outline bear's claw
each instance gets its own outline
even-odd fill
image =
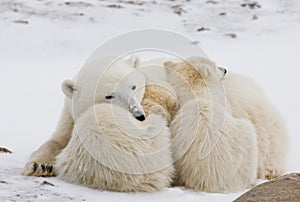
[[[279,172],[275,170],[271,170],[267,169],[265,175],[265,179],[269,180],[279,177],[281,175],[280,172]]]
[[[50,177],[55,176],[55,171],[54,173],[53,165],[49,164],[42,163],[30,162],[28,163],[27,163],[22,174],[28,176],[45,177]]]

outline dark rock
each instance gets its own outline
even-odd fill
[[[282,201],[293,202],[300,201],[300,173],[292,173],[277,178],[261,184],[255,187],[244,194],[234,201],[235,202],[257,202],[255,201],[263,202],[278,201]]]
[[[257,20],[258,18],[258,16],[257,15],[253,15],[252,18],[252,20]]]
[[[224,35],[229,37],[233,38],[236,38],[238,36],[234,33],[228,33]]]
[[[176,14],[180,15],[184,12],[186,12],[182,7],[182,5],[174,5],[173,7],[172,5],[173,12]]]
[[[250,9],[261,8],[261,5],[256,2],[253,2],[249,3],[244,3],[240,5],[243,7],[244,7],[248,6]]]
[[[26,20],[15,20],[14,23],[23,24],[28,24],[30,23]]]
[[[209,0],[205,2],[208,4],[218,4],[218,2],[213,0]]]
[[[108,4],[110,5],[106,5],[106,7],[111,8],[122,8],[122,6],[118,4]]]
[[[3,147],[0,147],[0,152],[8,153],[12,153],[13,152],[8,149]]]
[[[92,7],[93,5],[93,4],[82,1],[68,1],[64,3],[64,4],[68,6],[81,7]]]
[[[55,185],[47,181],[43,181],[42,184],[43,185],[55,186]]]
[[[119,0],[120,3],[123,3],[128,4],[141,6],[144,5],[145,2],[140,1],[126,0]]]
[[[203,31],[207,31],[211,29],[209,28],[202,27],[197,29],[198,32]]]

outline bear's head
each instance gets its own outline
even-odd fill
[[[169,124],[179,107],[178,101],[175,90],[172,87],[167,81],[166,72],[163,66],[164,62],[169,60],[166,58],[154,58],[147,61],[143,61],[139,66],[138,64],[137,69],[145,75],[146,81],[145,93],[142,101],[142,105],[147,116],[153,113],[162,116]],[[173,62],[174,58],[170,58]]]
[[[224,68],[217,67],[215,63],[208,59],[201,57],[192,57],[184,61],[178,63],[174,63],[170,61],[163,63],[167,74],[168,81],[175,90],[180,102],[181,103],[203,95],[203,90],[209,91],[209,88],[213,86],[214,90],[219,85],[221,80],[228,71]]]
[[[137,119],[141,121],[145,120],[145,115],[141,103],[145,90],[145,78],[143,74],[137,71],[135,67],[139,64],[139,57],[132,56],[130,59],[126,60],[120,59],[116,61],[111,57],[100,57],[83,65],[81,70],[74,80],[65,80],[62,85],[62,89],[67,98],[71,100],[71,110],[74,120],[94,104],[101,103],[110,103],[119,105],[127,110]]]
[[[156,83],[150,83],[146,84],[146,90],[142,103],[146,115],[148,115],[152,113],[158,114],[164,117],[167,121],[167,123],[170,123],[172,119],[175,115],[178,109],[179,109],[179,105],[178,100],[176,94],[173,90],[172,88],[167,85],[163,85]]]

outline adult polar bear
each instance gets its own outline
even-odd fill
[[[23,171],[23,175],[36,176],[55,176],[55,170],[52,168],[55,162],[55,158],[67,145],[71,137],[75,120],[91,106],[97,103],[111,103],[116,104],[124,108],[128,109],[135,118],[141,121],[145,119],[144,113],[141,104],[145,89],[145,78],[143,74],[133,69],[139,64],[139,58],[133,56],[127,60],[120,60],[113,62],[113,57],[99,57],[91,61],[88,61],[73,81],[69,80],[65,81],[62,85],[63,92],[66,96],[64,106],[56,129],[50,138],[35,151],[31,156]],[[103,84],[105,84],[105,88],[101,88]]]
[[[151,83],[147,80],[146,91],[144,95],[142,103],[146,116],[145,121],[138,121],[128,114],[128,110],[113,104],[103,103],[97,104],[93,106],[77,119],[75,121],[76,131],[74,129],[70,142],[57,157],[55,167],[57,177],[66,181],[98,189],[105,190],[128,192],[150,192],[159,191],[169,186],[172,180],[174,171],[173,162],[170,146],[170,132],[168,124],[178,106],[177,96],[170,91],[168,85],[164,86],[155,83]]]

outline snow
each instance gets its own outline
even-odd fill
[[[106,1],[102,0],[75,1],[25,0],[0,0],[0,89],[1,93],[0,144],[12,150],[14,154],[0,154],[0,182],[0,201],[148,201],[232,201],[243,193],[221,194],[198,193],[181,187],[171,188],[155,194],[138,194],[116,193],[94,190],[66,183],[55,178],[39,178],[22,176],[20,173],[30,154],[34,150],[51,135],[56,125],[63,102],[63,96],[60,86],[63,80],[73,77],[89,54],[104,41],[116,35],[136,29],[149,28],[162,28],[183,34],[194,41],[207,52],[209,56],[221,66],[252,77],[261,85],[272,102],[279,110],[285,119],[290,133],[290,150],[288,172],[300,172],[300,137],[298,133],[300,129],[298,114],[300,110],[299,80],[300,70],[300,2],[296,0],[285,1],[281,0],[273,0],[259,1],[260,8],[241,7],[241,3],[250,3],[246,0],[210,1],[181,0],[169,1],[162,0],[150,1],[138,1],[141,5],[121,0]],[[181,5],[181,15],[174,13],[173,5]],[[53,186],[41,184],[45,180],[55,185]],[[202,27],[211,29],[203,31],[196,31]],[[232,33],[236,34],[236,39],[227,35]],[[121,8],[111,8],[119,4]],[[252,20],[254,14],[259,18]],[[223,11],[227,15],[219,15]]]

